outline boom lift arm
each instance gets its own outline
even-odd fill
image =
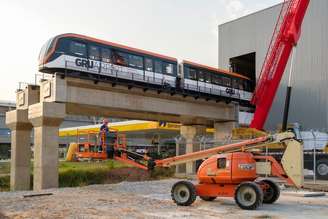
[[[262,130],[270,110],[284,71],[293,48],[297,43],[300,37],[301,31],[301,26],[307,9],[309,4],[310,0],[284,0],[278,20],[274,30],[272,38],[263,64],[258,82],[254,93],[251,102],[256,108],[253,119],[251,122],[250,127],[255,129]]]
[[[151,170],[157,167],[167,167],[203,159],[219,154],[224,154],[236,152],[247,152],[254,153],[254,159],[258,162],[264,162],[270,163],[270,171],[266,174],[278,177],[284,180],[289,184],[300,188],[303,184],[303,151],[302,144],[295,140],[295,136],[291,131],[274,135],[270,135],[240,142],[227,145],[219,146],[209,149],[186,154],[159,160],[153,160],[146,156],[139,155],[135,153],[127,151],[125,148],[118,148],[114,149],[118,152],[116,159],[130,164],[139,168]],[[280,144],[286,148],[280,165],[273,157],[261,155],[257,153],[259,150],[276,144]]]

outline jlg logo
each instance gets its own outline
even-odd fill
[[[78,66],[88,68],[92,68],[94,67],[94,63],[93,61],[81,59],[77,58],[75,61],[76,66]]]
[[[255,168],[255,164],[240,164],[238,165],[239,169],[246,170],[254,170]]]

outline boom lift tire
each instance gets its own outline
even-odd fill
[[[200,196],[201,199],[205,201],[212,201],[216,199],[217,197],[204,196]]]
[[[268,179],[264,179],[264,180],[259,181],[260,184],[264,186],[263,191],[263,203],[267,204],[271,204],[278,200],[278,199],[280,195],[280,189],[278,185],[274,182],[273,181]]]
[[[318,161],[317,162],[316,167],[315,169],[317,178],[323,180],[328,180],[328,161],[326,160],[320,160]]]
[[[238,185],[235,191],[235,201],[239,207],[245,210],[254,210],[261,206],[263,202],[263,192],[260,186],[257,184],[253,182],[243,182]]]
[[[191,182],[185,181],[180,181],[176,183],[175,183],[172,188],[171,193],[172,200],[178,205],[181,206],[190,206],[196,199],[196,191],[195,187]]]

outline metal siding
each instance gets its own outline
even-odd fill
[[[328,129],[328,28],[328,0],[311,0],[302,28],[302,35],[298,45],[294,65],[294,75],[293,82],[294,86],[292,95],[289,122],[299,122],[306,129]],[[281,5],[278,5],[219,26],[219,68],[229,68],[229,58],[256,51],[256,74],[259,75],[266,52]],[[275,129],[277,125],[282,122],[282,117],[284,104],[285,92],[287,84],[287,73],[285,73],[279,90],[274,101],[266,126],[267,129]],[[286,69],[289,70],[289,64]]]

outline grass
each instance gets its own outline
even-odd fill
[[[128,166],[120,162],[112,160],[109,160],[101,162],[71,162],[61,161],[59,164],[59,187],[72,187],[103,183],[106,181],[108,173],[110,170],[119,168],[128,167]],[[0,191],[9,191],[10,187],[10,162],[2,162],[0,165]],[[31,168],[31,183],[33,180],[33,168]]]
[[[8,175],[6,176],[0,176],[0,192],[5,191],[9,191],[10,189],[10,176]]]
[[[61,162],[59,166],[59,187],[70,187],[83,186],[93,184],[99,184],[103,183],[107,180],[108,176],[108,172],[113,169],[123,168],[128,166],[118,161],[111,160],[96,163],[94,162],[90,163],[82,162]]]
[[[0,176],[3,175],[9,174],[10,172],[10,162],[0,162]]]
[[[112,160],[109,160],[101,162],[71,162],[61,161],[59,164],[59,187],[75,187],[88,185],[93,184],[102,184],[108,182],[110,170],[124,168],[129,166],[125,164],[118,161]],[[0,191],[10,191],[10,163],[8,162],[6,163],[0,163]],[[156,168],[151,174],[151,179],[161,179],[173,176],[174,172],[174,168],[162,169],[164,168]],[[31,168],[31,183],[33,180],[33,168]],[[32,188],[32,182],[30,187]]]

